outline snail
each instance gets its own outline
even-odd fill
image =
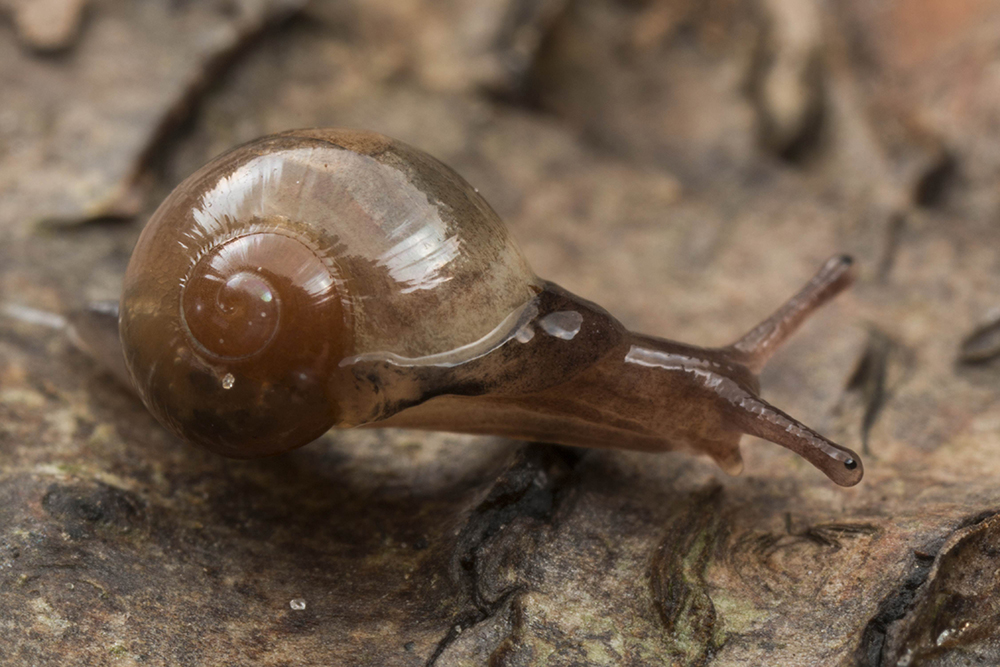
[[[169,430],[221,454],[241,458],[270,455],[305,445],[333,427],[400,427],[502,436],[580,446],[651,451],[684,450],[708,455],[730,474],[742,470],[739,442],[743,433],[762,437],[800,454],[839,485],[855,485],[863,475],[860,458],[760,399],[757,375],[771,354],[813,311],[851,283],[851,258],[834,256],[802,290],[766,320],[729,347],[707,349],[631,332],[602,308],[534,275],[498,216],[472,186],[449,167],[417,149],[373,132],[312,128],[257,139],[220,156],[183,181],[158,208],[140,236],[126,273],[119,311],[119,334],[129,375],[146,406]]]

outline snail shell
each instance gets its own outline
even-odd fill
[[[762,435],[805,456],[840,484],[855,484],[862,475],[858,458],[757,398],[756,373],[780,342],[811,312],[849,283],[849,259],[835,257],[797,297],[732,347],[709,350],[631,333],[603,309],[535,276],[499,218],[473,187],[443,163],[400,142],[369,132],[319,129],[294,131],[260,139],[222,155],[182,182],[156,211],[140,237],[126,273],[118,326],[127,369],[142,399],[158,419],[181,436],[227,456],[250,457],[276,453],[304,445],[332,427],[397,426],[506,435],[582,445],[652,450],[683,449],[707,453],[731,473],[740,470],[739,434]]]

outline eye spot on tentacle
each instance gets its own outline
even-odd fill
[[[849,458],[844,461],[845,468],[849,470],[853,470],[857,469],[858,465],[857,460],[856,462],[853,458]]]

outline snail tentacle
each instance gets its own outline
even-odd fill
[[[774,313],[752,329],[728,348],[734,356],[755,373],[759,373],[772,355],[801,325],[814,312],[853,283],[853,259],[847,255],[838,255],[829,259],[811,280],[795,295],[787,301]]]

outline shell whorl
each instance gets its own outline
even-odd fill
[[[443,353],[482,338],[539,291],[539,283],[490,206],[457,173],[420,151],[373,133],[311,129],[259,139],[219,157],[185,180],[156,211],[141,236],[126,275],[120,327],[129,372],[150,410],[179,434],[229,456],[253,456],[294,448],[316,437],[331,426],[357,423],[346,412],[353,401],[340,395],[345,385],[335,380],[341,360],[358,354],[383,353],[415,357]]]

